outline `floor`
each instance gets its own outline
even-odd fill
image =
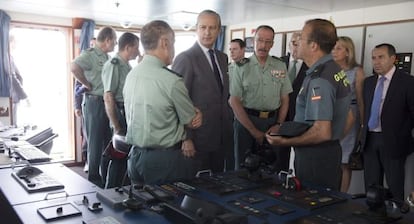
[[[86,179],[87,179],[87,174],[88,173],[84,172],[83,168],[84,170],[84,166],[70,166],[72,167],[67,167],[69,168],[75,172],[79,175]]]

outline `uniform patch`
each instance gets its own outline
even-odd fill
[[[349,80],[347,78],[346,74],[342,69],[341,71],[335,74],[334,75],[334,80],[337,82],[342,82],[345,87],[349,86],[350,84]]]
[[[118,64],[119,63],[119,59],[117,58],[113,58],[111,61],[112,64]]]
[[[250,61],[248,58],[244,58],[239,61],[235,63],[239,66],[242,66]]]
[[[312,94],[311,99],[312,101],[321,100],[321,96],[318,90],[319,89],[317,86],[316,88],[312,88]]]
[[[312,96],[311,99],[313,101],[317,100],[321,100],[321,96]]]

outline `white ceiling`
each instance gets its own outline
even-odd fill
[[[92,19],[99,23],[116,23],[129,21],[136,25],[141,25],[153,19],[161,19],[168,20],[171,25],[176,25],[186,23],[194,23],[195,15],[199,12],[205,9],[212,9],[218,12],[221,16],[223,25],[243,23],[251,21],[291,17],[302,15],[309,15],[361,8],[412,1],[414,0],[0,0],[0,9],[7,11],[71,18],[79,17]],[[171,15],[181,11],[192,12],[181,18],[173,18]],[[120,4],[116,8],[116,3]]]

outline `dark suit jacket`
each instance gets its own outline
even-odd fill
[[[401,158],[406,156],[410,153],[414,151],[414,143],[411,131],[414,126],[414,77],[408,74],[398,70],[396,70],[392,78],[384,100],[381,116],[381,121],[382,133],[384,137],[384,143],[388,156],[395,158]],[[362,143],[365,144],[365,138],[368,131],[368,121],[370,116],[373,97],[378,77],[376,74],[365,79],[364,84],[363,98],[364,100],[364,123]]]
[[[308,66],[303,62],[301,67],[297,75],[292,84],[292,88],[293,90],[289,95],[289,108],[288,113],[286,119],[286,121],[293,121],[295,115],[296,101],[297,96],[302,86],[303,81],[306,75],[306,71],[308,70]],[[281,58],[286,64],[287,69],[289,69],[289,64],[290,54],[281,57]]]
[[[229,77],[227,72],[228,64],[228,59],[227,55],[219,51],[215,50],[216,57],[222,74],[223,84],[223,91],[222,93],[215,78],[215,75],[206,57],[198,43],[195,43],[191,48],[178,55],[173,62],[172,69],[182,75],[190,96],[195,106],[201,110],[203,114],[203,125],[197,129],[188,132],[193,140],[197,151],[201,151],[206,152],[220,150],[233,150],[233,131],[232,127],[233,117],[232,112],[228,103],[229,89]]]

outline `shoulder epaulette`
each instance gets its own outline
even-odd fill
[[[117,58],[113,58],[112,60],[111,58],[111,63],[114,64],[118,64],[119,63],[119,59]]]
[[[163,67],[163,68],[172,73],[179,77],[182,77],[182,75],[172,70],[167,67]]]
[[[93,51],[95,49],[93,48],[88,48],[87,51]]]
[[[235,63],[239,66],[242,66],[250,61],[248,58],[244,58],[239,61]]]
[[[273,56],[271,57],[280,61],[284,62],[282,59],[276,56]]]
[[[319,77],[321,74],[325,66],[325,64],[321,64],[319,65],[313,70],[311,74],[310,74],[312,78]]]

